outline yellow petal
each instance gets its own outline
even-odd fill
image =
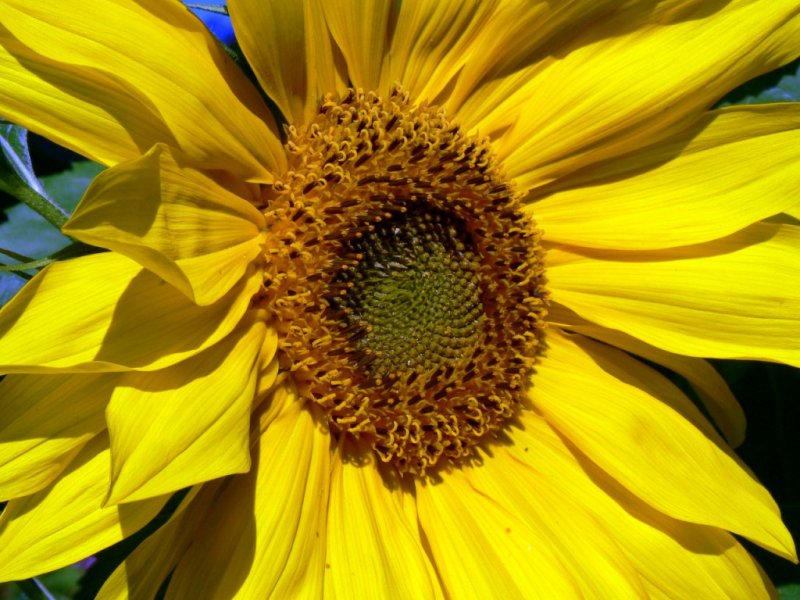
[[[326,26],[322,11],[322,3],[317,0],[265,0],[231,0],[228,4],[237,39],[264,89],[281,110],[290,124],[304,124],[312,119],[324,94],[344,91],[347,81],[343,59]]]
[[[359,87],[365,90],[380,91],[382,62],[389,45],[390,20],[393,10],[392,3],[379,0],[330,0],[321,3],[327,26],[346,60],[349,79],[355,87]]]
[[[150,598],[168,577],[180,557],[191,542],[194,531],[198,527],[217,491],[219,486],[216,481],[207,485],[193,487],[180,502],[167,521],[151,534],[135,548],[104,582],[96,597],[97,600],[132,600]]]
[[[62,2],[32,3],[22,0],[3,0],[0,5],[4,25],[0,30],[0,114],[107,166],[142,154],[158,141],[179,148],[205,168],[226,170],[242,177],[270,181],[272,173],[284,167],[285,159],[274,122],[258,93],[203,25],[179,3],[160,0],[66,0]]]
[[[111,389],[119,377],[112,375],[56,375],[45,377],[37,375],[11,375],[0,382],[0,492],[0,501],[34,493],[51,483],[70,462],[87,441],[105,429],[104,410],[111,394]]]
[[[664,350],[694,356],[770,360],[800,366],[800,228],[792,225],[756,224],[729,237],[700,245],[649,253],[602,253],[594,250],[581,255],[557,249],[548,251],[548,279],[553,298],[585,318],[610,328],[618,329]]]
[[[400,3],[392,38],[391,47],[384,59],[381,89],[388,89],[394,82],[400,82],[405,90],[415,99],[433,101],[462,69],[488,50],[476,43],[475,36],[494,21],[497,0],[457,2],[432,2],[428,0],[411,0]],[[524,9],[516,10],[518,20]]]
[[[202,173],[177,162],[169,148],[158,144],[143,157],[106,170],[93,181],[73,215],[62,229],[64,233],[89,244],[106,248],[127,256],[161,277],[199,304],[207,305],[219,300],[245,273],[248,266],[260,251],[259,232],[264,226],[264,218],[252,205],[230,192]]]
[[[150,521],[162,508],[167,498],[163,497],[122,506],[102,507],[108,489],[110,461],[107,436],[99,435],[87,444],[54,484],[30,496],[9,502],[0,518],[0,581],[24,579],[74,563],[133,534]]]
[[[635,2],[619,8],[614,16],[598,19],[540,55],[540,60],[525,69],[478,89],[458,111],[460,120],[470,128],[495,139],[494,147],[507,172],[524,191],[570,173],[579,168],[651,144],[654,140],[683,128],[729,90],[759,74],[791,61],[798,53],[796,41],[800,30],[800,18],[795,0],[775,0],[766,4],[757,0],[714,0],[671,3],[655,8],[652,3]]]
[[[518,491],[537,490],[542,486],[554,489],[561,497],[553,502],[555,506],[565,499],[579,502],[582,508],[592,515],[598,526],[610,533],[617,545],[640,575],[648,593],[645,597],[662,598],[732,598],[764,599],[771,598],[771,584],[764,578],[755,562],[730,534],[716,528],[692,524],[673,519],[653,509],[627,492],[572,447],[568,447],[543,419],[531,410],[521,414],[522,428],[513,428],[509,434],[514,443],[498,449],[498,455],[508,454],[513,460],[503,462],[503,474],[516,483]],[[585,536],[583,543],[591,543],[593,537]]]
[[[342,457],[338,452],[333,464],[330,498],[328,508],[327,554],[325,574],[325,598],[442,598],[443,594],[421,539],[411,486],[401,482],[395,473],[387,471],[385,480],[378,470],[372,450]]]
[[[278,342],[278,333],[274,328],[268,327],[259,357],[258,371],[256,383],[254,408],[260,404],[275,387],[278,378],[280,365],[276,354]]]
[[[114,253],[92,255],[52,264],[37,275],[0,311],[0,372],[47,372],[55,369],[70,371],[119,371],[131,369],[160,369],[198,353],[228,334],[240,320],[261,283],[261,275],[254,271],[214,305],[199,308],[170,285],[129,259]]]
[[[464,43],[463,50],[456,44],[440,61],[446,63],[458,60],[458,76],[444,103],[453,114],[461,114],[463,102],[474,93],[485,94],[487,113],[502,98],[491,93],[498,81],[514,81],[514,74],[525,73],[525,69],[550,54],[554,54],[576,36],[576,32],[589,27],[595,29],[620,8],[618,0],[578,0],[556,3],[549,0],[479,0],[481,14],[477,15],[478,26],[475,31],[465,30],[459,42]],[[462,110],[468,120],[475,117],[474,111]],[[443,85],[449,81],[439,82],[431,81],[429,86]],[[469,3],[434,3],[464,5],[462,11]],[[418,3],[421,8],[429,4],[423,0]],[[437,63],[436,56],[432,54],[430,61]],[[480,106],[472,105],[475,112]],[[491,14],[483,14],[488,8]]]
[[[324,564],[325,523],[330,473],[330,436],[319,425],[293,392],[281,387],[272,398],[278,413],[263,433],[255,432],[253,468],[247,475],[232,477],[216,499],[202,525],[197,530],[193,544],[181,560],[170,582],[166,598],[210,598],[231,599],[320,597]]]
[[[725,381],[715,369],[705,360],[676,354],[661,350],[617,330],[602,327],[580,318],[554,303],[548,311],[548,322],[555,322],[568,329],[588,336],[641,357],[649,361],[663,366],[683,377],[693,388],[706,409],[730,445],[737,448],[744,440],[746,423],[744,412]],[[701,429],[706,422],[703,417],[700,421],[692,421]],[[684,416],[693,420],[690,415],[684,412]]]
[[[156,590],[160,588],[192,541],[195,532],[202,524],[219,490],[221,482],[211,482],[192,488],[166,522],[135,548],[106,580],[97,595],[96,600],[142,600],[152,598]]]
[[[558,556],[564,569],[580,587],[582,596],[614,599],[646,597],[643,582],[614,540],[615,531],[604,527],[593,518],[582,503],[583,498],[565,496],[559,486],[540,478],[533,487],[520,485],[519,470],[523,467],[502,448],[492,449],[475,468],[466,469],[465,474],[476,493],[491,499],[523,520],[542,537]]]
[[[793,206],[783,211],[787,214],[800,222],[800,204],[794,204]]]
[[[784,557],[794,557],[795,551],[791,536],[781,522],[778,509],[766,490],[717,445],[666,403],[642,390],[645,385],[636,375],[635,360],[622,352],[577,336],[568,340],[552,328],[548,333],[546,354],[538,364],[531,395],[534,404],[550,423],[607,473],[648,504],[673,518],[724,529],[740,534]]]
[[[115,388],[106,413],[111,444],[112,466],[112,483],[108,503],[129,502],[173,492],[185,487],[234,473],[246,472],[250,467],[249,434],[249,418],[255,390],[255,366],[266,328],[263,323],[257,322],[247,327],[240,327],[219,343],[194,357],[166,369],[145,373],[133,372],[124,374]]]
[[[680,246],[708,241],[728,235],[762,219],[784,211],[796,202],[794,193],[800,185],[800,113],[794,105],[778,105],[732,107],[711,113],[697,124],[673,137],[630,155],[612,159],[557,183],[557,189],[547,189],[547,196],[527,206],[551,242],[590,247],[639,250]]]
[[[583,597],[578,583],[574,580],[545,533],[537,530],[512,510],[475,489],[460,469],[446,474],[440,483],[430,483],[417,486],[417,502],[420,523],[442,583],[448,596],[453,598],[482,600],[487,598],[540,599],[566,599]]]

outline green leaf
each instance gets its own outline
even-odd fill
[[[756,78],[744,84],[731,92],[719,103],[719,107],[727,106],[733,104],[754,104],[784,102],[795,102],[800,101],[800,60],[797,60],[781,68]]]
[[[26,204],[16,204],[5,211],[7,220],[0,224],[0,247],[10,250],[18,254],[34,258],[47,256],[70,244],[70,240]],[[2,260],[8,264],[12,261]]]
[[[49,256],[70,244],[70,239],[53,228],[42,217],[29,207],[23,204],[17,204],[6,210],[7,221],[0,223],[0,247],[7,249],[28,257],[39,258]],[[71,169],[55,175],[43,177],[44,190],[70,212],[74,209],[94,176],[102,170],[103,166],[87,161],[72,164]]]
[[[70,246],[71,240],[58,231],[40,215],[25,204],[16,204],[5,210],[6,220],[0,223],[0,248],[17,254],[36,259],[53,255]],[[95,176],[104,168],[100,165],[87,161],[73,163],[70,169],[61,173],[42,178],[43,190],[62,206],[67,211],[71,212],[80,200],[86,188]],[[11,273],[0,271],[0,307],[18,291],[33,272]],[[0,263],[11,264],[28,261],[6,259],[0,256]]]
[[[91,161],[73,162],[69,169],[60,173],[43,177],[42,182],[47,193],[71,215],[88,186],[94,178],[98,174],[105,168],[101,165]]]
[[[27,137],[27,131],[23,128],[3,121],[0,125],[0,150],[2,154],[0,162],[0,190],[13,196],[33,209],[54,226],[60,228],[66,221],[68,214],[66,210],[51,199],[46,191],[35,175],[28,148]]]
[[[781,600],[800,600],[800,584],[790,584],[778,587],[778,592]]]
[[[55,598],[50,592],[36,577],[32,579],[16,582],[16,584],[28,599],[33,600],[55,600]]]

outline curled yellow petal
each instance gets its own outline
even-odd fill
[[[322,1],[316,0],[303,0],[288,2],[280,0],[231,0],[228,4],[238,41],[249,61],[263,88],[275,102],[289,122],[297,125],[309,122],[318,109],[318,105],[324,94],[344,91],[347,83],[344,61],[325,24]]]
[[[389,46],[390,19],[393,7],[391,3],[359,0],[329,0],[322,3],[322,10],[329,30],[345,58],[349,79],[354,86],[370,90],[379,90],[383,58]]]
[[[740,597],[763,600],[774,597],[774,590],[753,559],[731,534],[716,528],[693,524],[671,518],[652,508],[626,491],[572,446],[568,446],[545,420],[532,411],[525,411],[522,416],[522,427],[512,429],[514,443],[500,450],[501,455],[507,454],[512,460],[502,461],[503,474],[514,481],[516,491],[536,490],[542,487],[553,489],[559,496],[579,503],[595,520],[595,526],[610,532],[616,544],[639,574],[647,592],[645,597],[670,598]],[[575,544],[591,544],[593,538],[585,537]]]
[[[583,334],[667,368],[681,376],[691,385],[718,428],[732,447],[737,447],[744,441],[746,426],[745,413],[724,379],[709,362],[703,359],[676,354],[659,349],[618,330],[600,326],[581,318],[559,305],[555,304],[550,307],[548,319],[563,328]],[[714,435],[713,428],[698,411],[683,411],[683,414],[705,432]]]
[[[217,301],[244,276],[249,265],[260,252],[259,233],[264,226],[263,216],[250,203],[227,190],[206,175],[178,162],[169,147],[157,145],[142,157],[116,166],[101,173],[92,183],[72,216],[62,229],[64,233],[92,245],[103,247],[129,257],[170,283],[199,305],[208,305]]]
[[[470,129],[495,138],[494,146],[508,173],[524,191],[567,176],[583,167],[650,145],[656,139],[670,136],[698,118],[712,104],[731,89],[757,75],[783,65],[797,56],[796,40],[800,29],[800,16],[795,0],[774,0],[767,5],[757,0],[709,0],[702,2],[666,3],[614,3],[614,13],[562,37],[524,69],[483,85],[473,92],[458,112]]]

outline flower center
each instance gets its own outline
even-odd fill
[[[426,371],[453,364],[473,349],[480,340],[484,318],[478,273],[478,259],[463,223],[451,215],[432,207],[415,205],[404,213],[397,213],[363,236],[346,240],[343,245],[347,255],[354,257],[357,264],[341,271],[333,278],[331,287],[345,290],[344,296],[333,298],[332,307],[344,311],[347,328],[364,332],[354,343],[360,355],[358,360],[374,378],[399,377],[419,369]]]
[[[547,302],[538,232],[519,209],[518,199],[493,163],[488,143],[465,135],[439,108],[412,105],[402,91],[396,88],[388,98],[352,90],[341,101],[326,96],[316,118],[303,128],[289,127],[287,147],[291,167],[265,194],[268,229],[263,302],[275,315],[283,368],[290,371],[300,393],[323,409],[334,435],[350,435],[370,444],[382,460],[393,463],[401,472],[424,474],[430,467],[469,459],[477,446],[492,439],[522,404],[541,338]]]

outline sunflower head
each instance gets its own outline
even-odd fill
[[[141,530],[148,535],[106,581],[97,598],[425,598],[774,598],[774,590],[734,534],[796,561],[794,542],[769,494],[732,454],[744,434],[744,414],[719,373],[702,358],[766,360],[800,366],[800,227],[796,226],[800,123],[796,104],[708,109],[730,88],[798,56],[799,0],[561,1],[229,0],[237,40],[260,90],[178,0],[0,0],[0,115],[106,165],[61,231],[105,251],[48,264],[0,312],[0,469],[0,581],[19,581],[96,554]],[[712,421],[691,400],[691,385]]]
[[[325,97],[316,118],[304,128],[289,127],[290,169],[268,190],[265,210],[269,231],[264,303],[280,316],[285,367],[291,370],[303,393],[325,409],[332,429],[368,441],[384,461],[391,461],[403,471],[421,473],[444,457],[452,461],[470,456],[475,446],[500,428],[520,404],[539,344],[546,307],[541,249],[535,225],[519,211],[519,197],[494,163],[488,142],[466,135],[442,110],[428,105],[414,106],[398,86],[386,97],[351,89],[343,98]]]

